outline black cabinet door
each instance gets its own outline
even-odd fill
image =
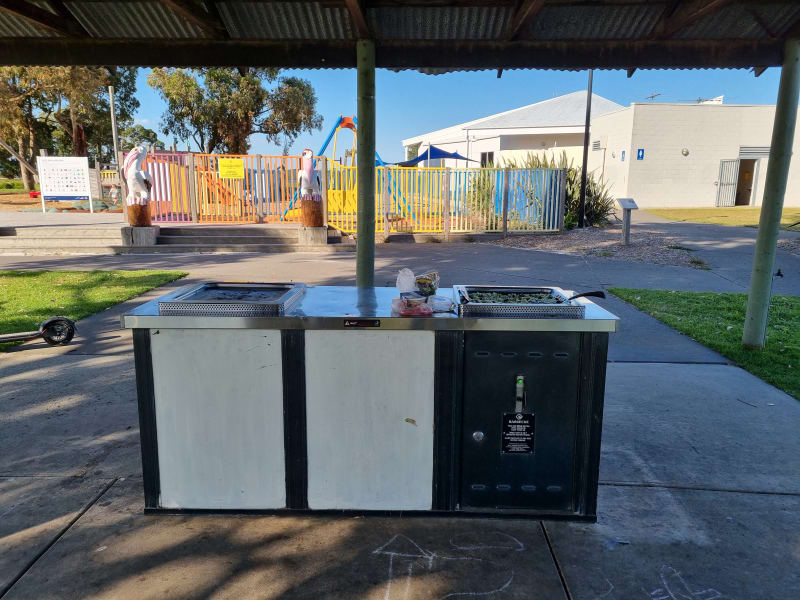
[[[573,511],[573,481],[580,354],[580,333],[526,332],[466,332],[465,336],[461,474],[461,505],[465,508],[528,508]],[[526,400],[522,413],[515,411],[517,376],[524,376]]]

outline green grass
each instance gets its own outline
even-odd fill
[[[647,212],[670,220],[686,222],[715,224],[733,226],[745,226],[758,227],[761,207],[740,206],[740,207],[714,208],[646,208]],[[800,227],[790,228],[789,226],[800,221],[800,208],[783,207],[781,225],[783,229],[800,231]]]
[[[76,320],[83,318],[141,294],[151,289],[185,276],[188,273],[177,271],[0,271],[0,333],[8,333],[35,330],[40,322],[49,317],[59,315]],[[0,351],[7,349],[15,343],[0,344]]]
[[[619,288],[609,288],[610,292],[629,303],[726,357],[736,364],[800,400],[800,306],[800,296],[773,296],[769,318],[766,346],[762,349],[747,349],[741,343],[747,298],[746,294],[728,293],[705,293]]]

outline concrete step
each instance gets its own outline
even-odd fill
[[[76,247],[86,247],[113,246],[121,244],[121,238],[118,231],[116,236],[76,238],[78,237],[34,237],[0,236],[0,248],[32,248],[36,247],[43,248]]]
[[[209,253],[271,253],[304,252],[324,253],[347,252],[355,250],[355,244],[336,244],[324,246],[307,246],[296,244],[278,243],[280,244],[167,244],[148,247],[117,247],[118,252],[124,254],[161,254],[184,253],[202,254]]]
[[[298,234],[298,226],[294,224],[277,226],[271,225],[236,226],[190,226],[184,227],[160,226],[159,234],[165,236],[214,237],[242,237],[297,238]]]
[[[0,247],[0,255],[13,256],[43,256],[66,255],[109,255],[118,254],[120,246],[84,246],[50,247]]]
[[[78,226],[41,226],[19,227],[0,227],[0,240],[7,238],[77,238],[84,239],[109,238],[113,237],[117,240],[121,240],[120,235],[121,225],[115,225],[113,226],[100,226],[96,227]]]
[[[232,236],[226,235],[215,236],[207,235],[159,235],[157,239],[157,244],[161,245],[184,244],[215,244],[224,245],[231,244],[235,245],[252,244],[298,244],[298,237],[296,234],[292,237],[283,237],[252,235],[236,235]]]

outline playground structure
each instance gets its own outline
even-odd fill
[[[406,167],[388,165],[375,153],[375,172],[376,231],[385,233],[430,233],[502,231],[504,209],[508,231],[553,231],[562,228],[566,182],[564,169],[522,169]],[[151,209],[153,222],[243,223],[300,222],[297,174],[302,165],[300,156],[232,155],[171,152],[149,154],[146,168],[153,178]],[[320,171],[326,224],[348,234],[357,233],[357,177],[355,137],[357,126],[356,117],[339,116],[314,158],[316,169]],[[220,177],[219,159],[234,158],[243,161],[242,178]],[[353,132],[353,146],[337,159],[339,133],[346,128]],[[324,156],[331,146],[332,158]]]

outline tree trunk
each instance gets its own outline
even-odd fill
[[[22,165],[20,165],[20,171],[23,184],[25,190],[30,191],[35,188],[35,184],[33,174],[26,168]],[[28,155],[28,144],[24,135],[19,135],[17,141],[19,155],[27,159]]]

